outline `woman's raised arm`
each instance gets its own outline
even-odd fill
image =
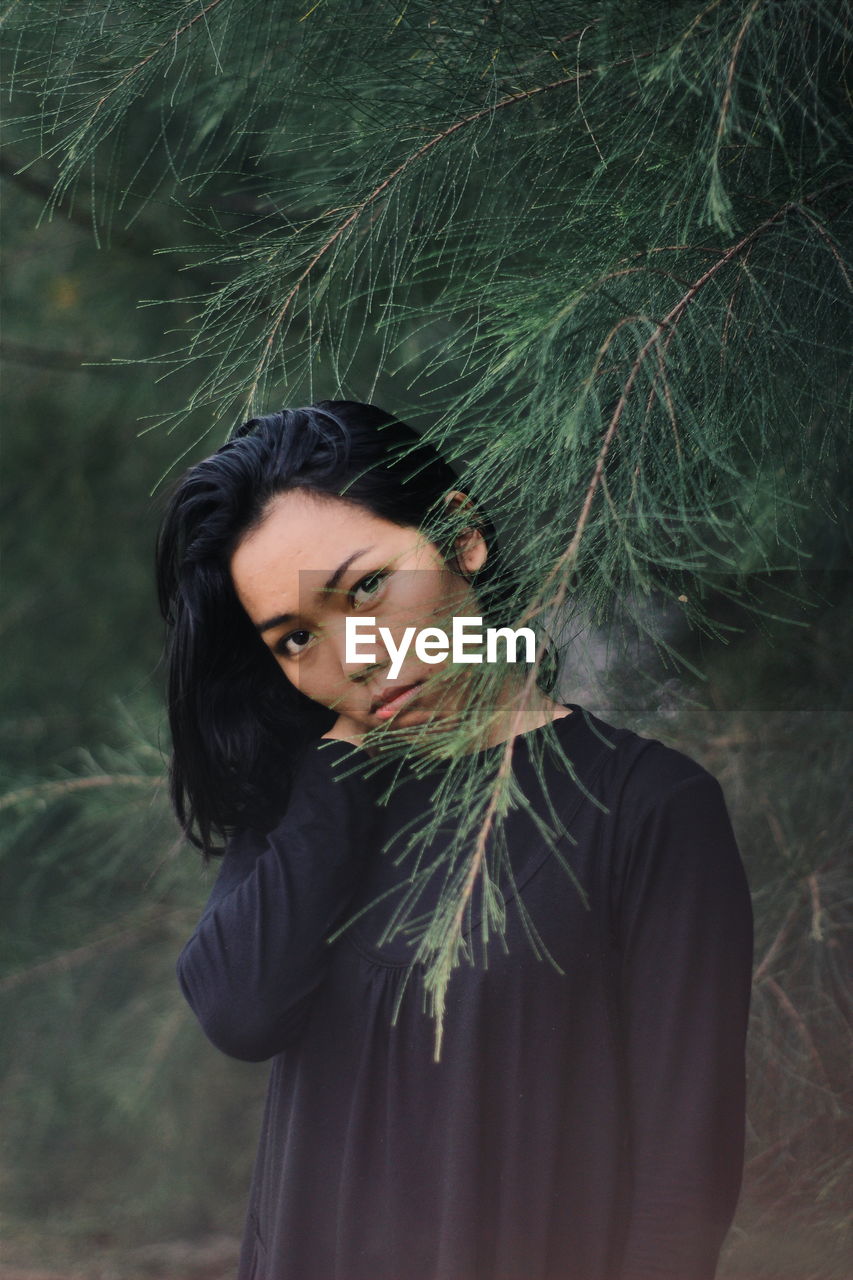
[[[181,988],[209,1040],[225,1054],[247,1061],[260,1061],[275,1055],[298,1037],[327,966],[327,938],[343,919],[361,873],[369,845],[376,791],[370,779],[353,772],[344,778],[337,772],[348,758],[364,754],[345,741],[313,743],[296,771],[288,807],[275,827],[265,834],[244,828],[229,841],[217,879],[199,923],[178,958],[177,973]]]

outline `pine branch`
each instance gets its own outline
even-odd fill
[[[703,289],[727,266],[770,229],[793,212],[801,212],[801,205],[816,202],[830,188],[825,188],[796,202],[788,202],[719,255],[716,261],[695,280],[653,330],[636,355],[604,433],[571,540],[545,577],[537,597],[517,622],[518,627],[535,618],[546,609],[558,610],[565,600],[570,576],[576,562],[582,539],[588,526],[596,493],[603,483],[605,462],[642,367],[652,351],[658,349],[662,335],[666,334],[665,346],[670,342],[689,306]],[[522,697],[506,742],[483,822],[478,832],[469,868],[454,917],[450,937],[445,945],[457,948],[461,941],[462,921],[478,875],[482,869],[486,842],[493,823],[503,782],[511,770],[512,753],[524,712],[524,699],[533,689],[543,650],[541,645],[526,678]],[[624,317],[613,327],[599,350],[592,378],[600,374],[601,364],[618,331],[640,317]],[[562,575],[557,589],[546,602],[541,598],[558,573]],[[441,1023],[439,1018],[436,1056],[440,1051]]]
[[[584,71],[531,89],[508,95],[499,101],[466,116],[434,135],[390,172],[352,211],[323,243],[297,278],[277,313],[263,347],[260,359],[252,375],[252,380],[245,400],[245,416],[251,416],[258,387],[268,363],[272,347],[293,301],[316,267],[341,238],[394,182],[419,160],[459,131],[480,120],[492,116],[498,111],[593,76],[595,71]],[[642,53],[613,65],[621,66],[651,55]]]
[[[772,227],[793,212],[801,212],[801,205],[814,203],[830,190],[842,184],[837,182],[797,201],[788,202],[722,253],[714,264],[695,280],[662,320],[658,322],[636,356],[603,436],[594,468],[588,484],[578,520],[570,543],[549,572],[542,589],[562,570],[566,571],[560,590],[542,607],[559,606],[565,597],[567,578],[576,560],[582,538],[588,524],[595,495],[601,481],[606,459],[642,366],[665,332],[674,332],[689,306],[701,291],[721,271]],[[631,316],[622,318],[614,325],[599,351],[592,377],[599,376],[601,369],[600,364],[619,330],[641,317]],[[539,612],[538,602],[522,616],[521,623]]]
[[[154,59],[164,51],[177,45],[178,41],[200,21],[207,22],[208,15],[222,4],[225,0],[209,0],[209,2],[190,19],[178,28],[169,34],[169,36],[126,72],[114,86],[97,101],[91,114],[90,122],[93,123],[98,114],[114,95],[118,92],[136,76]]]

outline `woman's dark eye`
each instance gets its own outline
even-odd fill
[[[388,574],[384,571],[375,571],[362,579],[355,585],[350,594],[351,604],[355,607],[362,603],[368,602],[377,596]]]
[[[306,649],[313,633],[304,629],[299,629],[281,638],[275,645],[275,652],[280,655],[291,657],[296,657]]]
[[[348,594],[348,600],[353,609],[368,603],[377,598],[385,581],[389,576],[389,571],[373,571],[361,579]],[[306,629],[300,629],[289,633],[278,640],[273,647],[276,655],[291,658],[297,658],[309,647],[314,637],[313,633]]]

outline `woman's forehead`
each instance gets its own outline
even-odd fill
[[[230,562],[231,576],[238,595],[250,616],[257,621],[281,609],[297,609],[307,590],[314,594],[317,584],[325,587],[330,580],[334,586],[348,569],[378,567],[426,543],[417,528],[397,525],[342,499],[296,491],[274,497],[259,523],[238,543]]]
[[[255,556],[268,554],[277,558],[285,553],[305,561],[300,567],[322,569],[328,567],[328,555],[366,541],[386,543],[390,541],[405,544],[417,539],[417,529],[395,524],[361,506],[341,497],[304,490],[295,490],[273,496],[267,505],[258,523],[240,540],[231,563],[243,552]]]

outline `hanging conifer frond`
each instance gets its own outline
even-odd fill
[[[174,201],[195,231],[184,260],[218,282],[190,298],[194,316],[163,367],[193,373],[194,392],[159,421],[176,432],[190,415],[204,414],[211,443],[252,413],[321,396],[381,397],[453,460],[511,552],[519,583],[510,611],[516,620],[566,628],[577,615],[605,625],[619,615],[665,649],[672,644],[651,599],[663,601],[691,627],[724,637],[708,603],[723,596],[749,604],[751,574],[799,564],[809,552],[801,531],[817,506],[830,522],[840,514],[833,483],[848,447],[850,155],[845,72],[849,66],[850,8],[821,0],[638,4],[363,4],[330,0],[297,10],[245,0],[212,0],[197,7],[167,2],[109,7],[44,3],[8,14],[16,42],[13,88],[33,106],[14,126],[32,161],[55,166],[54,203],[87,189],[93,225],[104,235],[159,202]],[[501,818],[514,803],[509,744],[490,771],[463,759],[476,724],[449,735],[445,748],[457,756],[435,820],[457,820],[446,893],[433,918],[421,923],[417,956],[427,967],[439,1033],[447,983],[465,951],[461,932],[475,881],[483,888],[482,945],[503,926]],[[484,672],[478,690],[488,705],[493,673]]]

